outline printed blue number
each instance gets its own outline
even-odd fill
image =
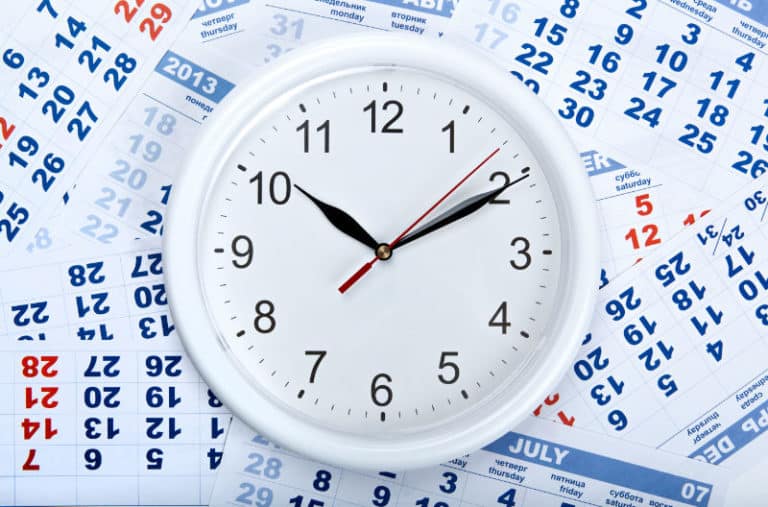
[[[621,431],[625,429],[628,424],[628,420],[626,416],[623,411],[619,410],[614,410],[609,413],[607,418],[609,423],[613,426],[615,431]]]
[[[656,127],[660,124],[660,118],[663,111],[662,108],[658,107],[646,110],[646,104],[644,100],[638,97],[634,97],[629,100],[634,105],[623,112],[628,116],[638,121],[646,121],[652,129]]]
[[[681,251],[671,257],[667,263],[659,265],[655,271],[655,277],[662,282],[662,286],[666,287],[674,283],[676,279],[675,275],[680,276],[687,274],[690,271],[691,267],[690,263],[684,261],[684,253]]]
[[[267,507],[271,506],[273,498],[273,493],[271,489],[266,487],[257,488],[252,483],[242,482],[239,487],[244,490],[234,501],[246,505],[253,505],[257,507]],[[254,501],[253,497],[255,493],[256,498]]]
[[[717,139],[717,136],[709,132],[702,132],[700,128],[693,124],[688,124],[684,127],[687,133],[683,135],[678,140],[687,146],[694,147],[703,154],[707,154],[712,152],[714,148],[714,143]]]
[[[597,100],[602,100],[605,96],[605,92],[607,88],[607,82],[602,79],[598,78],[593,79],[591,75],[587,72],[579,69],[576,73],[576,75],[579,79],[571,83],[570,87],[580,93],[588,95],[591,98]],[[590,87],[592,89],[587,89],[586,85],[591,85],[589,84],[595,85]]]
[[[318,491],[325,492],[329,490],[331,486],[331,482],[332,476],[331,472],[322,469],[317,471],[315,478],[313,482],[313,488]]]
[[[768,304],[763,304],[756,309],[755,314],[758,319],[764,326],[768,326]]]
[[[711,355],[712,355],[716,362],[721,362],[723,355],[723,340],[719,340],[713,343],[708,343],[706,346],[706,352]]]
[[[642,302],[641,298],[635,298],[634,291],[634,287],[630,286],[621,293],[619,294],[619,298],[611,300],[606,304],[605,309],[608,315],[612,317],[614,321],[619,321],[625,316],[628,310],[632,311],[633,310],[638,309]]]
[[[601,68],[606,72],[611,73],[615,73],[619,68],[619,64],[622,56],[618,53],[613,51],[603,52],[604,47],[599,44],[588,47],[591,54],[589,60],[590,64],[599,66]]]
[[[571,19],[575,17],[577,13],[577,10],[580,4],[579,0],[565,0],[563,4],[560,9],[560,14],[567,19]]]
[[[688,33],[683,34],[681,38],[683,42],[689,45],[695,45],[699,40],[699,36],[702,30],[701,27],[694,23],[690,23],[685,26],[688,30]]]
[[[589,380],[594,375],[595,371],[604,370],[609,364],[609,359],[602,356],[602,347],[599,346],[587,354],[587,359],[581,359],[575,362],[573,368],[574,372],[579,379],[585,381]]]
[[[276,479],[280,477],[282,462],[279,458],[271,458],[265,459],[261,453],[249,453],[248,458],[251,462],[246,467],[243,471],[255,476],[261,476],[262,474],[269,479]]]
[[[574,119],[577,125],[583,128],[585,128],[591,125],[594,119],[595,114],[593,109],[587,106],[580,106],[573,98],[564,98],[565,108],[558,110],[560,116],[565,119]]]
[[[755,53],[751,52],[740,56],[734,62],[741,67],[744,72],[748,72],[753,69],[753,64],[755,56]]]
[[[634,346],[639,344],[644,340],[645,335],[641,329],[640,330],[636,324],[629,324],[624,329],[624,336],[627,343]],[[644,315],[639,318],[640,323],[648,336],[654,335],[657,325],[657,321],[649,321]]]
[[[609,394],[603,394],[607,386],[603,384],[597,384],[590,391],[591,396],[599,406],[603,406],[609,403],[613,396]],[[625,384],[623,381],[617,381],[612,375],[607,378],[609,386],[612,388],[616,395],[620,395],[623,391]]]
[[[768,168],[768,161],[756,158],[748,151],[743,150],[738,153],[739,160],[732,165],[732,168],[739,172],[750,176],[753,178],[757,178],[765,173]]]
[[[656,93],[656,97],[662,98],[671,90],[677,86],[677,83],[673,80],[664,76],[660,76],[657,72],[649,72],[642,74],[646,81],[645,82],[643,88],[646,92],[651,92],[657,79],[661,82],[661,87]]]
[[[454,493],[456,491],[457,487],[458,476],[452,472],[443,472],[442,477],[446,479],[445,483],[440,485],[439,488],[443,493],[450,494]]]
[[[557,23],[551,23],[547,31],[547,26],[550,22],[548,18],[544,17],[533,20],[536,27],[535,36],[541,38],[545,35],[546,30],[546,39],[551,45],[558,46],[563,44],[567,31],[566,27]]]
[[[627,14],[637,19],[642,19],[642,11],[647,8],[647,0],[632,0],[633,3],[637,4],[637,5],[626,10]]]
[[[516,505],[515,500],[516,491],[513,487],[504,492],[498,498],[496,502],[507,507],[513,507]]]
[[[733,255],[727,254],[725,258],[727,268],[728,277],[733,278],[739,274],[747,266],[751,266],[755,257],[754,251],[747,251],[744,246],[739,246],[737,250],[745,264],[738,264]]]
[[[494,37],[490,42],[488,47],[491,49],[494,49],[499,46],[502,42],[508,38],[508,34],[494,27],[491,31]],[[485,37],[488,33],[490,27],[488,23],[482,23],[474,26],[477,30],[477,34],[474,42],[481,43],[484,41]]]
[[[70,278],[70,282],[73,287],[81,287],[87,283],[98,284],[103,283],[107,278],[100,272],[103,268],[104,264],[101,260],[83,265],[73,265],[69,267],[68,272]]]
[[[678,389],[676,382],[672,378],[671,374],[667,374],[660,376],[657,382],[658,388],[664,393],[666,397],[672,396]]]
[[[182,369],[178,367],[183,357],[179,355],[166,355],[162,357],[153,355],[146,358],[145,363],[147,376],[152,377],[157,377],[164,374],[169,377],[179,377],[182,373]]]
[[[549,72],[548,67],[554,62],[554,58],[550,53],[543,51],[539,51],[533,44],[525,43],[520,46],[525,51],[516,57],[515,60],[545,75]]]
[[[372,505],[379,507],[383,507],[388,505],[391,497],[391,491],[387,486],[383,485],[379,485],[374,489],[373,496],[374,497],[371,501]]]
[[[675,72],[681,72],[686,68],[688,61],[688,57],[685,52],[678,50],[671,51],[671,47],[668,43],[656,46],[656,49],[659,54],[656,60],[657,64],[667,64],[670,69]]]
[[[86,218],[88,223],[80,229],[82,233],[106,244],[110,244],[114,238],[118,235],[119,229],[115,226],[111,224],[103,224],[102,220],[98,216],[90,214]],[[2,225],[0,220],[0,226]]]
[[[137,278],[146,277],[150,275],[160,275],[163,273],[162,262],[162,254],[158,252],[142,255],[137,255],[134,260],[134,266],[131,273],[131,278]],[[144,267],[145,263],[147,264],[146,268]]]
[[[614,38],[617,44],[622,45],[626,45],[630,43],[633,38],[634,32],[633,28],[627,24],[622,24],[617,27],[617,32]]]
[[[654,353],[655,349],[651,346],[639,354],[638,357],[644,364],[645,369],[648,371],[655,371],[661,364],[661,359],[654,357]],[[656,346],[662,357],[669,361],[672,357],[674,348],[673,346],[668,346],[662,341],[657,341]]]

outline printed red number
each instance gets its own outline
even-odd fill
[[[650,198],[650,194],[643,194],[635,197],[635,207],[636,205],[638,215],[643,216],[648,216],[653,212],[654,208]]]
[[[544,400],[544,405],[540,404],[533,412],[533,416],[540,416],[542,411],[543,405],[551,406],[555,404],[559,401],[559,393],[555,393],[550,395]]]
[[[645,238],[643,246],[648,247],[660,244],[662,241],[657,236],[659,231],[657,225],[653,224],[648,224],[641,229],[642,234],[644,234]],[[632,242],[633,249],[638,250],[641,246],[641,242],[636,228],[632,228],[625,237],[625,239]]]
[[[26,460],[22,466],[22,471],[40,471],[40,465],[33,463],[36,456],[36,449],[30,449]]]
[[[33,387],[25,387],[25,408],[30,409],[39,403],[44,408],[50,409],[55,408],[58,404],[58,402],[52,398],[58,393],[58,387],[41,387],[40,390],[43,395],[41,400],[33,396]]]
[[[541,415],[542,410],[544,406],[552,406],[556,404],[560,399],[559,393],[553,393],[545,399],[543,404],[541,404],[533,411],[533,415],[537,417]],[[562,410],[557,413],[557,415],[560,421],[564,424],[568,426],[573,426],[575,422],[575,417],[568,417]]]
[[[683,225],[686,226],[693,225],[696,221],[697,220],[696,216],[692,213],[688,215],[687,216],[683,222]],[[707,215],[711,210],[704,210],[704,211],[700,213],[698,218],[701,218]]]
[[[568,417],[563,411],[559,411],[558,416],[561,422],[566,425],[569,426],[573,426],[575,422],[575,417]]]
[[[140,24],[140,32],[148,32],[152,41],[155,41],[163,29],[162,25],[168,22],[172,17],[172,11],[168,6],[162,3],[158,3],[153,5],[150,11],[150,18],[145,18]],[[155,25],[155,21],[159,21],[159,25]]]
[[[24,440],[29,440],[34,436],[41,427],[41,423],[37,421],[33,421],[26,417],[21,424],[23,430],[24,436],[23,435]],[[49,440],[58,433],[58,430],[53,428],[52,422],[51,418],[45,418],[43,426],[44,428],[44,439]]]
[[[134,0],[135,7],[131,7],[127,0],[120,0],[115,4],[114,9],[115,14],[120,15],[122,12],[124,16],[127,23],[131,22],[141,6],[142,6],[145,0]]]
[[[58,360],[58,356],[41,356],[39,359],[35,356],[25,356],[21,362],[23,376],[28,378],[37,376],[39,372],[43,377],[50,378],[57,375],[58,371],[52,368]],[[42,362],[42,366],[38,371],[41,361]]]
[[[15,129],[15,125],[11,124],[4,118],[0,116],[0,135],[3,141],[7,141],[13,133]],[[0,142],[0,149],[4,145]]]

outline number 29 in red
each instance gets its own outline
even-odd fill
[[[139,30],[143,33],[148,33],[151,40],[155,41],[163,29],[163,25],[170,21],[172,17],[172,9],[165,4],[159,2],[152,5],[149,11],[149,16],[142,19],[139,25]],[[114,7],[115,14],[122,15],[127,23],[131,23],[141,8],[144,6],[145,0],[119,0]]]

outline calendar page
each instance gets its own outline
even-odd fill
[[[0,505],[207,505],[230,417],[225,408],[201,380],[184,353],[168,311],[160,251],[142,249],[138,242],[135,253],[123,254],[108,251],[91,255],[61,253],[30,257],[21,265],[0,271],[0,413]]]
[[[768,39],[768,13],[762,3],[737,0],[484,0],[459,4],[447,35],[472,43],[499,61],[517,78],[548,104],[566,126],[580,151],[593,184],[610,191],[608,196],[598,197],[604,232],[604,278],[609,279],[657,247],[683,227],[696,221],[717,203],[765,172],[768,167],[768,70],[764,48]]]
[[[122,245],[127,252],[136,238],[153,238],[158,246],[163,232],[165,208],[171,193],[175,176],[182,169],[188,144],[193,142],[205,120],[240,81],[293,47],[320,38],[367,29],[397,30],[397,22],[423,23],[423,29],[412,33],[426,33],[432,27],[445,24],[452,10],[452,2],[438,1],[435,8],[409,7],[409,3],[398,9],[391,7],[402,2],[365,0],[354,4],[366,16],[364,25],[336,12],[352,12],[351,8],[334,8],[339,2],[304,1],[280,2],[253,1],[203,2],[177,44],[162,57],[141,91],[131,102],[121,120],[95,154],[53,229],[66,241],[68,231],[92,244]],[[54,243],[47,235],[35,245],[40,248],[51,248]],[[221,37],[206,37],[206,33],[219,28],[224,32]],[[231,30],[223,30],[226,25],[238,25]]]
[[[628,279],[616,275],[642,259],[635,274],[663,262],[651,252],[679,244],[670,238],[684,226],[691,226],[681,237],[717,233],[705,246],[717,246],[717,255],[753,246],[759,262],[758,226],[720,231],[709,210],[735,189],[742,188],[763,172],[768,151],[768,109],[760,6],[744,15],[741,2],[551,0],[534,2],[492,0],[464,2],[451,22],[449,2],[365,1],[204,1],[175,45],[160,50],[142,69],[148,78],[126,82],[140,92],[123,96],[124,107],[109,107],[120,120],[88,153],[88,164],[64,198],[49,201],[59,220],[36,230],[23,243],[24,251],[38,254],[14,268],[4,263],[1,291],[3,352],[0,461],[0,504],[206,504],[221,455],[228,414],[194,371],[181,348],[167,310],[158,249],[167,203],[187,148],[220,102],[251,72],[305,42],[348,31],[384,29],[437,36],[452,31],[486,47],[550,105],[572,132],[599,204],[605,246],[603,281],[606,299]],[[759,401],[765,382],[757,370],[761,328],[738,321],[739,310],[725,297],[703,304],[727,289],[709,282],[723,266],[694,263],[696,289],[675,280],[668,294],[641,297],[645,306],[653,300],[672,316],[675,290],[685,289],[693,310],[680,310],[682,321],[649,314],[645,321],[659,329],[635,348],[621,349],[630,317],[637,319],[634,330],[651,333],[631,311],[614,329],[597,322],[569,376],[535,412],[542,419],[552,419],[602,435],[606,434],[728,466],[751,462],[763,448],[761,430],[768,420]],[[366,497],[342,496],[337,505],[384,501],[383,485],[417,505],[453,505],[435,483],[405,487],[403,476],[375,476],[342,482]],[[604,450],[548,429],[534,438],[602,456],[618,452],[618,445]],[[697,463],[640,460],[632,453],[618,459],[688,478]],[[308,505],[318,492],[309,484],[285,481],[272,492]],[[501,505],[535,492],[531,489],[487,499],[482,490],[462,489],[468,504]],[[689,317],[697,316],[706,333],[699,342],[684,332],[661,330],[669,322],[685,331]],[[541,486],[567,505],[580,505],[577,497],[556,493],[567,484]],[[764,205],[765,191],[755,187],[750,193],[755,210]],[[253,505],[268,505],[259,485],[249,498]],[[766,299],[756,294],[753,302],[738,302],[746,316],[758,311],[748,305]],[[719,489],[704,470],[694,478]],[[627,487],[626,495],[656,495],[652,492]],[[312,480],[327,466],[309,465]],[[625,111],[640,104],[646,104],[632,116]],[[761,278],[753,278],[755,289],[763,290]],[[738,210],[735,200],[724,211]]]
[[[547,506],[570,507],[592,505],[721,506],[728,473],[709,465],[609,439],[595,439],[594,435],[545,422],[515,429],[483,449],[436,467],[406,472],[363,472],[339,469],[309,460],[271,443],[235,418],[227,440],[224,457],[211,502],[211,507],[253,506],[393,506],[442,507],[478,506],[535,507]]]
[[[538,407],[533,414],[692,458],[740,470],[763,459],[768,443],[764,435],[768,426],[768,371],[766,367],[768,311],[768,182],[761,178],[706,216],[694,227],[672,239],[636,267],[613,280],[600,293],[595,316],[576,359],[556,393]]]
[[[442,36],[453,13],[455,0],[408,1],[404,0],[312,1],[292,1],[236,0],[229,3],[208,1],[194,14],[189,32],[198,43],[213,46],[216,50],[253,65],[267,63],[307,41],[354,31],[370,30],[421,35]]]
[[[95,146],[99,144],[152,69],[152,65],[177,37],[193,12],[197,2],[193,0],[168,0],[148,2],[129,0],[109,1],[34,0],[4,3],[0,33],[0,155],[3,169],[0,173],[0,257],[28,247],[39,228],[57,206],[68,199],[68,193]]]

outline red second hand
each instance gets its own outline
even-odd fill
[[[446,193],[439,199],[426,211],[389,244],[389,248],[393,248],[424,219],[441,204],[473,175],[498,153],[501,148],[499,147],[492,152],[467,174]],[[372,260],[366,263],[359,269],[337,289],[343,294],[367,273],[379,259],[376,255]]]

